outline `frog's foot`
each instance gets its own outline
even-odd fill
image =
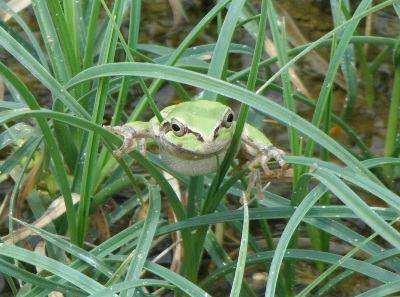
[[[248,176],[248,186],[241,199],[240,198],[241,205],[244,198],[245,199],[249,202],[249,203],[255,199],[257,199],[261,200],[264,198],[262,185],[261,182],[260,170],[251,170]],[[251,199],[251,194],[254,188],[257,188],[257,196]]]
[[[284,173],[288,166],[285,162],[283,158],[285,156],[285,152],[279,149],[272,145],[268,146],[266,146],[261,149],[259,154],[250,165],[250,169],[251,169],[256,165],[261,165],[261,166],[266,174],[267,175],[273,175],[268,167],[268,163],[271,159],[275,159],[281,167],[281,171],[279,175],[280,176],[284,175]]]
[[[124,155],[129,153],[135,150],[139,147],[140,151],[144,151],[145,154],[145,148],[143,149],[145,139],[141,138],[138,138],[138,134],[136,130],[133,126],[129,125],[124,125],[122,126],[113,126],[115,127],[107,126],[102,126],[106,129],[118,135],[123,137],[124,139],[122,146],[117,150],[116,149],[113,153],[116,158],[120,158]]]

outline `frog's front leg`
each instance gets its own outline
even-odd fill
[[[242,144],[241,149],[244,149],[248,154],[254,158],[249,165],[249,169],[254,170],[257,166],[261,165],[264,171],[268,175],[272,174],[271,173],[268,167],[268,163],[271,159],[275,159],[281,167],[281,174],[283,174],[287,167],[287,165],[284,160],[285,152],[275,147],[265,135],[257,129],[250,125],[246,124],[244,130],[242,134]]]
[[[153,125],[149,122],[136,122],[132,122],[121,126],[113,126],[115,127],[108,126],[104,126],[104,128],[124,138],[122,146],[117,150],[113,151],[115,157],[119,158],[126,154],[139,148],[139,149],[144,155],[146,152],[146,139],[148,138],[157,139],[153,129]]]

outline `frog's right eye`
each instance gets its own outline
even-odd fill
[[[179,137],[184,135],[185,133],[185,128],[184,124],[179,121],[175,119],[172,119],[170,125],[171,129],[175,135]]]
[[[223,126],[227,128],[230,128],[232,125],[234,119],[234,115],[232,111],[229,109],[224,116],[222,123]]]

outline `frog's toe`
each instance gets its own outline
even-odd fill
[[[267,162],[271,159],[275,159],[279,164],[282,168],[286,167],[286,164],[283,158],[285,156],[285,152],[279,149],[272,145],[262,149],[263,158],[262,163]]]
[[[287,168],[288,168],[288,164],[286,164],[284,160],[285,152],[271,145],[271,146],[266,147],[261,150],[262,153],[261,164],[265,173],[269,175],[275,174],[271,171],[270,171],[267,165],[268,163],[271,159],[275,159],[277,161],[281,168],[281,173],[280,171],[279,176],[283,176],[284,175]]]
[[[116,150],[113,151],[113,155],[118,159],[122,157],[124,153],[124,151],[120,149]]]
[[[276,152],[273,157],[279,164],[281,168],[286,168],[287,166],[287,165],[284,160],[283,157],[285,157],[285,152],[279,149],[276,149]]]
[[[125,125],[121,126],[113,126],[115,127],[108,126],[104,126],[104,128],[124,138],[122,146],[118,149],[114,151],[113,152],[113,153],[116,158],[120,158],[124,155],[136,149],[137,145],[137,139],[135,138],[136,132],[134,128],[129,125]]]
[[[125,138],[123,143],[121,147],[113,152],[114,156],[118,158],[121,158],[122,156],[127,154],[133,151],[137,148],[138,144],[136,139]]]

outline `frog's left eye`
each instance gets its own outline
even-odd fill
[[[224,116],[223,120],[222,125],[227,128],[231,127],[234,119],[234,115],[232,111],[230,110],[228,110]]]
[[[179,137],[184,135],[185,133],[185,128],[184,124],[179,121],[175,119],[172,119],[171,122],[171,129],[175,135]]]

